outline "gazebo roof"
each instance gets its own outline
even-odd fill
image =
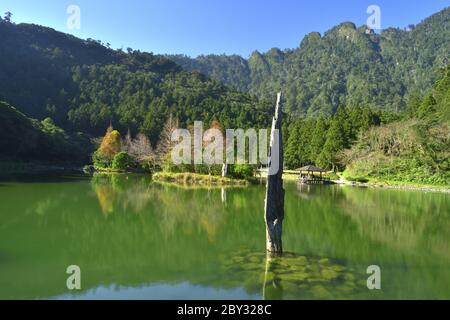
[[[327,171],[323,169],[312,165],[308,165],[297,169],[294,170],[297,171],[304,171],[321,172],[325,172]]]

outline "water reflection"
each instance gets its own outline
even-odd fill
[[[47,182],[5,182],[0,193],[0,298],[69,298],[66,286],[66,266],[78,263],[83,275],[81,296],[97,298],[139,296],[146,298],[155,297],[161,286],[179,298],[242,297],[279,299],[309,298],[450,298],[450,253],[450,213],[449,195],[395,190],[365,189],[337,186],[312,186],[302,189],[294,183],[286,183],[286,216],[283,239],[285,249],[292,253],[276,259],[265,259],[264,187],[192,189],[152,183],[147,175],[99,175],[90,180],[81,179]],[[382,292],[368,291],[360,280],[366,277],[366,267],[372,264],[381,265],[382,275]],[[110,293],[115,284],[121,289]],[[185,283],[192,291],[182,289]]]
[[[390,190],[379,190],[375,193],[362,193],[353,187],[342,188],[345,197],[339,203],[343,213],[351,218],[361,234],[383,244],[405,252],[413,253],[419,247],[431,250],[430,254],[435,254],[442,258],[450,258],[450,243],[447,236],[450,231],[450,217],[448,209],[448,195],[432,194],[422,192],[401,190],[394,192]]]
[[[93,190],[97,196],[100,207],[104,215],[107,216],[115,211],[123,211],[137,213],[141,212],[148,204],[152,199],[153,196],[149,178],[144,175],[130,178],[128,175],[110,174],[102,174],[96,173],[93,177],[91,182]]]
[[[129,299],[136,300],[149,299],[164,300],[168,299],[173,300],[218,300],[233,300],[238,299],[253,300],[260,299],[260,296],[256,294],[248,294],[243,288],[223,289],[197,285],[186,282],[178,284],[161,284],[145,285],[138,287],[124,287],[119,285],[101,286],[86,291],[80,294],[67,294],[59,295],[53,298],[59,300],[94,300],[99,299],[116,300]]]

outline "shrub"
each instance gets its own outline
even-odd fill
[[[362,177],[354,177],[348,176],[345,178],[349,181],[353,181],[362,183],[366,183],[370,180],[368,178]]]
[[[99,148],[98,150],[94,152],[92,156],[92,160],[94,165],[94,168],[98,169],[101,168],[107,168],[111,166],[111,161],[104,156],[103,155]]]
[[[136,166],[134,159],[127,153],[123,151],[118,153],[114,156],[112,163],[112,168],[118,170],[125,170],[135,168]]]
[[[328,172],[323,175],[332,180],[338,180],[340,179],[339,175],[334,172]]]
[[[156,171],[157,167],[154,160],[153,159],[150,159],[142,161],[139,162],[140,166],[140,169],[144,170],[142,171],[151,172]]]
[[[237,164],[229,166],[229,175],[234,178],[243,179],[249,179],[254,177],[255,173],[255,167],[251,165],[247,164]]]

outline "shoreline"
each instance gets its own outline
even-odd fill
[[[158,172],[153,174],[152,175],[152,180],[156,182],[161,182],[187,186],[246,186],[250,183],[246,180],[240,179],[234,179],[226,177],[207,175],[192,173],[178,173]]]
[[[86,173],[85,167],[73,165],[58,165],[41,162],[30,162],[0,161],[0,178],[6,178],[18,175],[22,176],[25,175],[58,174],[81,174]],[[155,181],[159,181],[173,184],[184,185],[196,185],[203,186],[207,185],[224,186],[241,186],[251,184],[251,181],[203,175],[190,174],[184,173],[173,174],[159,173],[154,174],[156,177]],[[386,182],[365,182],[349,181],[340,176],[340,179],[331,179],[330,181],[334,184],[366,188],[375,188],[413,190],[427,192],[450,193],[450,187],[427,185],[420,185],[406,183]],[[146,172],[123,171],[122,170],[110,170],[94,170],[94,172],[101,173],[119,173],[142,174]],[[286,171],[283,175],[283,181],[293,181],[297,183],[298,175]],[[256,180],[267,179],[265,172],[259,172],[260,176],[253,178]]]
[[[332,180],[333,183],[341,185],[346,185],[365,188],[375,188],[394,189],[413,190],[427,192],[450,193],[450,188],[441,187],[437,186],[425,186],[427,185],[422,186],[411,184],[399,185],[401,184],[388,184],[380,182],[379,183],[375,182],[367,182],[365,183],[350,181],[342,179],[343,180]]]
[[[362,182],[350,181],[340,177],[340,179],[331,179],[330,181],[335,184],[366,188],[375,188],[412,190],[427,192],[450,193],[450,187],[441,186],[425,185],[418,185],[413,183],[409,184],[405,182],[404,184],[400,183],[398,184],[395,182]],[[298,175],[289,172],[283,174],[283,180],[288,181],[293,181],[297,183]],[[262,177],[266,178],[266,174]]]

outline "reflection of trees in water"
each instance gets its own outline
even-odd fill
[[[287,225],[286,243],[290,243],[292,250],[299,252],[313,252],[317,250],[327,252],[335,257],[356,256],[369,261],[374,258],[381,259],[400,260],[405,254],[414,255],[422,254],[428,256],[432,253],[437,258],[448,261],[450,257],[450,242],[449,238],[450,222],[448,210],[450,200],[448,194],[430,193],[406,190],[392,190],[373,188],[362,188],[346,186],[311,186],[305,193],[311,194],[316,197],[306,199],[299,197],[288,196],[286,203],[287,209],[287,216],[296,215],[302,217],[291,221]],[[287,188],[294,188],[291,184]],[[333,242],[332,248],[328,245]],[[296,185],[295,190],[299,192]]]
[[[218,230],[224,231],[225,235],[230,235],[232,230],[235,233],[247,233],[249,226],[246,217],[241,215],[244,210],[247,216],[252,216],[259,213],[262,218],[263,198],[263,191],[256,188],[213,188],[209,189],[203,188],[182,188],[165,184],[163,185],[154,185],[155,190],[155,212],[160,218],[161,225],[167,237],[172,235],[177,226],[181,226],[184,234],[191,234],[200,228],[207,232],[208,241],[215,241]],[[252,223],[253,228],[259,228]],[[261,223],[261,229],[264,223]]]
[[[209,241],[215,241],[216,231],[220,226],[224,219],[224,207],[221,201],[221,189],[187,189],[164,185],[159,185],[155,187],[155,214],[159,215],[159,219],[162,228],[165,232],[166,237],[172,236],[178,225],[182,226],[182,229],[185,234],[190,234],[200,227],[206,232]]]
[[[309,200],[314,198],[318,196],[313,194],[315,193],[313,192],[312,191],[311,185],[299,183],[297,182],[296,184],[298,192],[298,195],[302,198],[306,200]]]
[[[65,238],[59,242],[64,244],[64,260],[77,261],[95,283],[86,283],[86,288],[95,286],[99,279],[104,283],[137,284],[155,281],[177,282],[182,281],[218,287],[226,287],[228,281],[220,275],[221,266],[217,255],[225,250],[238,247],[243,244],[255,247],[259,243],[264,247],[263,234],[259,239],[258,228],[263,232],[262,211],[263,189],[251,188],[227,189],[227,206],[221,202],[221,189],[188,189],[151,183],[147,178],[129,177],[127,180],[125,174],[93,180],[91,184],[95,197],[89,201],[89,208],[76,214],[63,215]],[[102,198],[104,208],[112,208],[106,219],[100,214],[92,214],[98,212],[99,192],[109,192],[107,197]],[[262,221],[260,227],[254,222],[256,212]],[[134,205],[135,201],[140,202],[139,206]]]
[[[298,195],[303,199],[307,200],[311,200],[316,199],[322,197],[337,196],[341,193],[340,192],[339,188],[332,187],[329,185],[325,185],[317,184],[319,185],[304,184],[296,182],[295,184],[297,192]]]
[[[448,206],[448,194],[432,194],[414,191],[373,189],[361,190],[355,188],[345,187],[344,191],[345,197],[339,204],[344,214],[350,217],[357,226],[360,234],[394,248],[408,251],[411,253],[420,248],[424,251],[429,252],[441,257],[450,258],[450,245],[449,241],[450,221],[447,210]]]
[[[187,235],[197,232],[199,228],[206,232],[208,241],[214,241],[218,230],[222,225],[227,214],[255,206],[260,207],[264,204],[259,202],[259,196],[250,200],[242,191],[242,188],[210,188],[187,188],[164,184],[151,183],[147,176],[137,177],[133,175],[128,176],[123,174],[101,174],[94,176],[92,182],[92,187],[97,197],[101,211],[106,217],[115,213],[119,214],[132,212],[138,214],[145,215],[150,214],[157,218],[158,227],[162,230],[165,239],[172,237],[177,231]]]
[[[120,174],[95,174],[92,180],[92,186],[97,196],[99,204],[103,214],[106,216],[112,214],[115,210],[119,211],[139,213],[148,205],[152,198],[152,189],[149,188],[150,183],[149,178],[144,176],[140,177],[131,176]]]
[[[226,204],[226,188],[222,187],[221,190],[221,199],[222,203]]]
[[[147,177],[117,175],[117,178],[89,183],[69,183],[27,189],[11,188],[1,194],[3,207],[12,209],[3,213],[0,237],[5,246],[20,235],[20,240],[11,245],[10,252],[21,252],[21,259],[8,271],[15,280],[15,294],[19,297],[36,298],[61,293],[67,264],[77,263],[89,277],[84,278],[83,288],[96,287],[100,284],[140,285],[153,282],[177,283],[187,281],[191,283],[220,288],[247,287],[261,295],[265,272],[263,205],[264,199],[264,188],[250,186],[242,189],[227,189],[226,206],[221,201],[221,190],[193,190],[152,184]],[[346,267],[361,264],[365,267],[357,271],[364,272],[368,264],[380,261],[382,268],[392,266],[383,275],[394,288],[390,291],[382,290],[387,298],[449,297],[448,280],[448,264],[441,260],[440,265],[430,267],[438,257],[448,257],[448,199],[435,194],[398,198],[364,194],[372,193],[378,189],[361,189],[336,186],[313,187],[310,192],[321,196],[308,200],[300,198],[295,184],[286,184],[286,222],[283,235],[287,250],[298,252],[307,257],[316,255],[345,260]],[[289,288],[288,272],[292,262],[277,271],[281,286],[274,287],[269,274],[265,291],[266,297],[277,297],[277,287],[286,299],[290,296],[309,298],[328,294],[318,285],[315,291],[299,290],[299,283]],[[237,268],[238,273],[229,273],[219,258],[220,254],[233,253],[242,246],[261,251],[261,259],[255,270],[251,264],[230,260],[229,264]],[[390,222],[413,226],[386,230],[369,225],[377,219],[365,207],[381,203],[379,215],[387,216]],[[392,232],[419,232],[415,247],[395,243]],[[99,209],[98,187],[106,193],[104,204],[112,212],[105,218]],[[376,230],[388,233],[379,240]],[[201,221],[203,217],[211,219],[206,227]],[[296,267],[293,272],[302,278],[301,270]],[[271,272],[275,264],[271,260],[267,271]],[[334,290],[325,286],[326,290],[334,294]],[[37,215],[43,208],[46,215]],[[409,203],[420,200],[425,204]],[[408,239],[402,234],[399,239]]]

